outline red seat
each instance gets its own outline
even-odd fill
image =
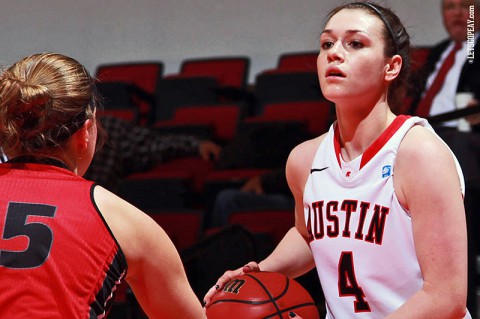
[[[160,171],[150,170],[150,171],[132,174],[120,181],[117,194],[122,198],[139,208],[145,211],[154,210],[179,209],[183,209],[189,206],[189,200],[191,199],[192,187],[192,177],[190,173],[185,171]]]
[[[219,85],[224,87],[245,88],[248,78],[250,59],[244,56],[233,56],[229,57],[216,57],[208,58],[190,59],[184,60],[181,65],[179,75],[184,76],[210,76],[216,78]]]
[[[261,72],[261,74],[282,73],[302,72],[313,73],[317,74],[317,68],[316,63],[319,52],[317,51],[300,51],[298,52],[289,52],[281,54],[278,59],[277,64],[274,68],[265,70]]]
[[[181,76],[176,74],[174,75],[169,75],[158,81],[155,94],[156,108],[153,122],[165,120],[170,120],[173,116],[175,110],[181,107],[187,107],[199,105],[210,105],[219,103],[218,89],[219,85],[217,79],[211,76]]]
[[[277,65],[277,69],[284,71],[294,71],[313,72],[317,72],[317,68],[316,63],[319,52],[317,51],[306,51],[302,52],[291,52],[282,54],[279,58]]]
[[[200,237],[203,225],[203,215],[202,211],[192,210],[186,211],[166,211],[158,212],[152,211],[148,212],[148,215],[161,226],[170,238],[178,250],[183,250],[197,243]]]
[[[95,74],[96,78],[102,83],[111,82],[123,82],[132,85],[131,90],[134,105],[138,107],[140,116],[140,121],[142,124],[146,124],[151,113],[153,110],[154,98],[153,98],[158,80],[163,77],[164,67],[163,62],[159,61],[154,61],[136,62],[124,62],[100,64],[97,68]]]
[[[325,100],[321,101],[303,101],[279,103],[271,103],[264,105],[263,114],[257,116],[244,119],[244,123],[279,121],[297,121],[305,123],[308,133],[314,135],[322,134],[326,132],[331,122],[332,110],[332,106],[331,102]]]
[[[153,168],[151,173],[158,177],[165,176],[163,177],[174,176],[185,176],[191,179],[192,183],[192,187],[195,193],[201,193],[203,190],[203,185],[207,175],[214,169],[214,161],[206,161],[198,156],[191,156],[189,157],[184,157],[178,158],[159,164]]]
[[[221,105],[209,105],[182,107],[177,108],[174,112],[173,118],[170,120],[163,120],[155,122],[155,127],[162,128],[170,126],[199,125],[204,125],[212,127],[212,138],[223,142],[231,140],[236,134],[240,120],[240,108],[238,105],[230,104],[223,104]]]
[[[417,71],[426,63],[429,53],[430,55],[431,48],[428,46],[415,46],[411,48],[410,59],[411,57],[411,70],[409,71],[413,72]]]
[[[285,71],[276,69],[269,72],[263,72],[257,75],[255,82],[256,109],[254,113],[258,115],[263,113],[263,109],[266,104],[282,102],[311,101],[316,100],[320,101],[325,100],[320,88],[317,73],[313,72]]]

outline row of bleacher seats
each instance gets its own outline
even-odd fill
[[[260,114],[263,106],[266,102],[306,99],[322,99],[316,74],[316,52],[302,52],[293,54],[285,54],[280,58],[276,69],[263,72],[257,76],[254,93],[247,83],[250,65],[250,59],[245,56],[234,56],[184,60],[177,74],[163,75],[164,67],[162,61],[134,62],[103,64],[98,66],[94,76],[99,80],[98,86],[101,94],[105,100],[105,107],[107,111],[144,124],[153,124],[158,121],[171,119],[177,107],[196,105],[217,105],[227,103],[243,104],[245,115]]]
[[[177,74],[164,75],[164,64],[159,61],[115,63],[99,65],[95,73],[100,93],[104,98],[105,106],[104,114],[118,116],[141,125],[148,125],[162,132],[190,133],[217,141],[225,145],[234,140],[240,130],[248,130],[260,126],[280,127],[284,130],[290,130],[291,134],[304,130],[309,137],[325,133],[334,117],[332,104],[322,97],[316,72],[317,51],[287,53],[280,55],[276,67],[258,74],[252,87],[247,84],[250,62],[249,57],[239,56],[184,60]],[[160,164],[148,172],[132,174],[122,182],[119,193],[123,197],[148,213],[173,212],[184,213],[183,218],[190,218],[197,231],[184,226],[187,235],[177,235],[172,227],[167,229],[182,249],[193,243],[192,238],[199,238],[206,213],[219,191],[227,187],[238,187],[251,177],[268,171],[272,168],[259,165],[223,166],[204,161],[197,157],[185,157]],[[417,70],[424,62],[429,51],[427,47],[419,47],[412,51],[412,70]],[[256,212],[252,221],[247,213],[235,222],[248,221],[250,228],[260,230],[251,225],[263,225]],[[284,140],[280,137],[272,142],[282,144]],[[166,214],[162,223],[168,225]],[[181,215],[172,214],[173,220]],[[277,233],[273,236],[278,239]]]
[[[244,115],[248,116],[261,114],[266,104],[278,102],[306,100],[319,100],[323,98],[318,84],[316,72],[316,59],[319,52],[313,51],[285,53],[279,56],[276,68],[257,73],[253,87],[247,84],[250,69],[250,58],[245,56],[231,56],[184,60],[178,73],[164,75],[164,63],[159,61],[125,62],[99,65],[95,72],[100,92],[105,100],[105,107],[108,112],[142,124],[152,124],[158,121],[168,120],[172,118],[176,109],[182,106],[216,104],[235,102],[248,103]],[[429,52],[429,47],[417,47],[412,50],[412,71],[417,70],[424,62]]]

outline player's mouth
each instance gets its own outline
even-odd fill
[[[328,67],[325,73],[325,77],[328,78],[344,78],[347,76],[337,67],[331,66],[333,67]]]

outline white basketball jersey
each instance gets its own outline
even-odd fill
[[[398,116],[392,123],[362,155],[348,163],[341,160],[339,134],[334,123],[331,127],[327,135],[319,147],[314,159],[310,175],[305,186],[304,195],[304,211],[309,237],[310,245],[327,304],[327,318],[332,319],[365,318],[371,319],[382,318],[399,308],[405,301],[422,287],[423,281],[415,250],[410,214],[400,204],[394,191],[393,181],[395,160],[400,143],[410,128],[415,125],[422,125],[434,132],[427,121],[418,117]],[[457,168],[460,179],[459,185],[464,191],[463,176],[457,161]],[[469,314],[465,318],[471,318]]]

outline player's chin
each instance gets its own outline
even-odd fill
[[[349,96],[348,92],[344,92],[347,91],[343,88],[337,85],[330,85],[323,88],[322,86],[322,93],[325,98],[326,99],[331,102],[336,104],[340,102],[349,98]]]

